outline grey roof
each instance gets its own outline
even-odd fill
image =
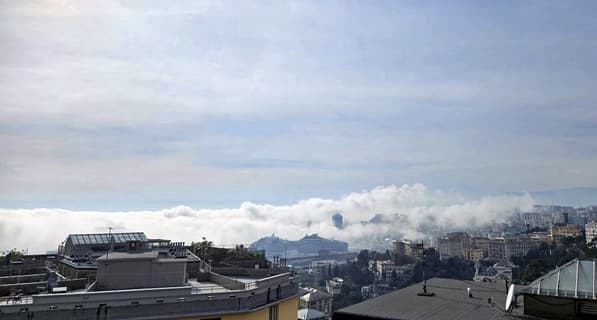
[[[297,313],[297,318],[301,320],[305,320],[318,319],[326,317],[326,314],[318,310],[312,309],[299,309]]]
[[[564,297],[589,299],[596,300],[596,293],[595,289],[597,285],[596,278],[596,264],[595,260],[581,260],[575,259],[551,271],[545,275],[534,281],[527,287],[521,291],[524,293],[531,294]]]
[[[308,302],[312,302],[324,299],[327,299],[332,298],[332,295],[324,291],[317,289],[316,289],[311,288],[306,290],[306,293],[302,294],[300,298],[300,299]]]
[[[504,309],[506,297],[506,287],[505,282],[488,283],[438,278],[434,278],[427,281],[428,292],[432,292],[436,295],[430,297],[417,295],[422,289],[422,283],[417,284],[391,292],[387,294],[341,309],[334,313],[334,320],[353,319],[377,319],[392,320],[427,319],[431,320],[452,319],[476,320],[481,319],[525,319],[522,308],[515,308],[511,314],[505,314]],[[467,294],[467,288],[471,289],[474,298],[469,298]],[[524,303],[521,295],[517,300],[519,307]],[[493,297],[494,306],[487,301],[489,297]]]
[[[115,243],[125,243],[129,241],[139,241],[146,242],[147,238],[143,232],[133,232],[129,233],[114,233],[110,234],[106,233],[96,234],[70,234],[67,239],[67,242],[70,237],[70,239],[74,245],[106,244],[110,244],[110,238],[112,238]]]
[[[111,252],[96,259],[97,261],[112,260],[110,261],[121,260],[127,260],[150,259],[157,259],[159,255],[159,251],[148,251],[146,252],[137,252],[133,253],[127,252]]]

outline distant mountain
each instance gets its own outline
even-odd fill
[[[576,188],[559,189],[529,192],[529,193],[537,204],[552,205],[560,205],[578,207],[585,207],[593,205],[597,205],[597,188],[591,187],[580,187]]]

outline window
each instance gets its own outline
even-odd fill
[[[269,320],[278,320],[278,305],[274,305],[269,308]]]

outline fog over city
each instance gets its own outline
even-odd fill
[[[180,206],[153,211],[106,212],[96,211],[75,211],[59,209],[0,209],[0,243],[8,245],[25,246],[31,251],[42,252],[55,249],[68,233],[104,233],[110,225],[114,232],[143,231],[150,237],[162,237],[177,241],[200,241],[203,236],[217,244],[230,245],[252,242],[259,238],[274,233],[282,238],[297,239],[309,233],[318,233],[323,236],[347,241],[352,249],[374,247],[387,236],[404,237],[414,240],[429,239],[422,231],[437,228],[464,230],[487,223],[504,221],[510,214],[532,209],[533,201],[529,195],[513,196],[491,196],[469,200],[460,195],[430,189],[421,184],[397,186],[393,185],[377,187],[371,190],[351,193],[336,199],[309,198],[286,206],[280,206],[245,202],[237,208],[223,209],[205,209]],[[333,224],[330,216],[339,211],[344,217],[345,228],[339,230]],[[375,214],[384,214],[385,218],[377,223],[360,223],[370,220]]]

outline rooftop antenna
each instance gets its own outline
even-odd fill
[[[108,235],[109,243],[107,249],[106,255],[106,259],[110,258],[109,257],[109,254],[112,243],[112,237],[111,232],[113,228],[110,226],[108,226],[109,232],[109,237]]]
[[[417,295],[420,296],[434,296],[434,293],[432,292],[428,292],[427,289],[427,285],[425,273],[425,269],[426,261],[425,262],[426,254],[427,250],[424,249],[423,251],[423,255],[422,268],[423,283],[424,283],[422,288],[423,290],[422,292],[418,292]]]

